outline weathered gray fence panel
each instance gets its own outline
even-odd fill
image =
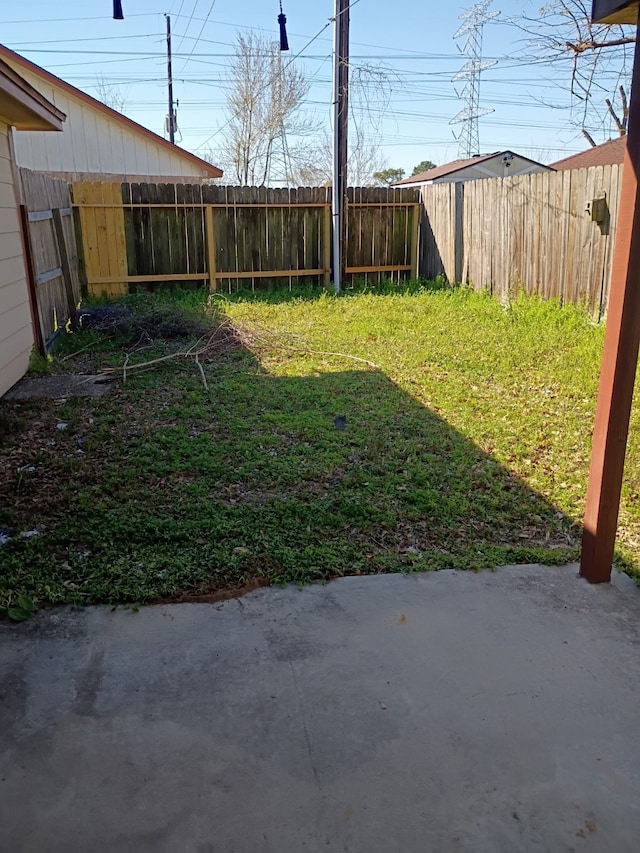
[[[571,171],[545,172],[502,179],[485,179],[459,183],[432,184],[421,188],[424,208],[420,268],[421,275],[429,279],[442,274],[450,281],[466,281],[478,289],[487,288],[501,300],[522,292],[583,304],[596,314],[604,312],[607,305],[621,182],[622,165],[612,165]],[[591,214],[595,201],[600,200],[600,215],[597,221]]]

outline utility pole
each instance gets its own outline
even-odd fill
[[[175,144],[175,138],[176,120],[174,110],[173,91],[172,68],[171,37],[171,27],[170,16],[166,14],[167,62],[168,88],[168,114],[167,127],[169,135],[169,139],[172,144]]]
[[[349,0],[334,0],[333,85],[333,128],[334,134],[333,157],[332,220],[333,252],[333,281],[335,292],[340,293],[342,275],[345,263],[346,227],[347,152],[348,138],[349,45]]]

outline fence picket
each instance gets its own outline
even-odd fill
[[[503,179],[483,179],[465,182],[462,211],[458,210],[459,228],[455,228],[455,185],[448,183],[427,185],[422,188],[423,220],[420,274],[430,278],[443,273],[451,282],[461,277],[477,289],[489,288],[498,298],[505,299],[522,288],[525,292],[585,304],[596,314],[606,311],[609,289],[622,166],[615,165],[574,171],[544,172]],[[585,213],[587,205],[606,194],[609,220],[604,230]]]

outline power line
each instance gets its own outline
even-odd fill
[[[205,19],[193,45],[192,49],[189,55],[185,61],[180,72],[181,74],[191,58],[200,39],[210,15],[215,5],[216,1],[217,0],[213,0],[207,13]]]
[[[179,9],[178,10],[174,17],[177,18],[181,17],[180,16],[180,14],[184,5],[185,0],[181,0]]]
[[[162,37],[161,33],[145,33],[141,34],[112,36],[76,38],[72,39],[55,39],[38,41],[18,42],[13,42],[7,43],[7,46],[11,45],[12,49],[18,47],[26,47],[30,45],[57,44],[64,43],[89,42],[98,41],[132,39]],[[76,51],[67,51],[71,53]]]
[[[199,0],[196,0],[190,16],[185,29],[178,45],[178,49],[180,48],[193,19]]]
[[[67,18],[57,18],[45,19],[40,17],[36,18],[10,21],[0,21],[4,25],[32,24],[45,23],[59,23],[98,20],[112,20],[112,15],[100,16],[80,17],[76,16]],[[156,17],[158,13],[127,13],[127,18],[140,17]]]
[[[281,74],[287,70],[295,60],[299,58],[310,45],[332,24],[329,20],[304,46],[297,54],[293,56],[290,60],[279,72]],[[217,135],[229,125],[233,122],[233,116],[219,128],[215,131],[202,143],[193,150],[197,151],[204,147],[213,137]],[[274,77],[271,77],[260,91],[260,95],[267,90],[274,82]]]

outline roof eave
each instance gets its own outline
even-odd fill
[[[175,151],[177,155],[188,159],[207,173],[207,177],[214,178],[222,177],[223,173],[221,169],[193,154],[175,145],[152,131],[104,104],[86,93],[11,50],[4,45],[0,44],[0,55],[8,58],[19,65],[62,89],[72,96],[103,112],[112,118],[152,139],[158,144]]]
[[[0,59],[0,114],[6,122],[20,130],[47,131],[61,131],[66,117],[64,113],[58,109],[8,65]]]

